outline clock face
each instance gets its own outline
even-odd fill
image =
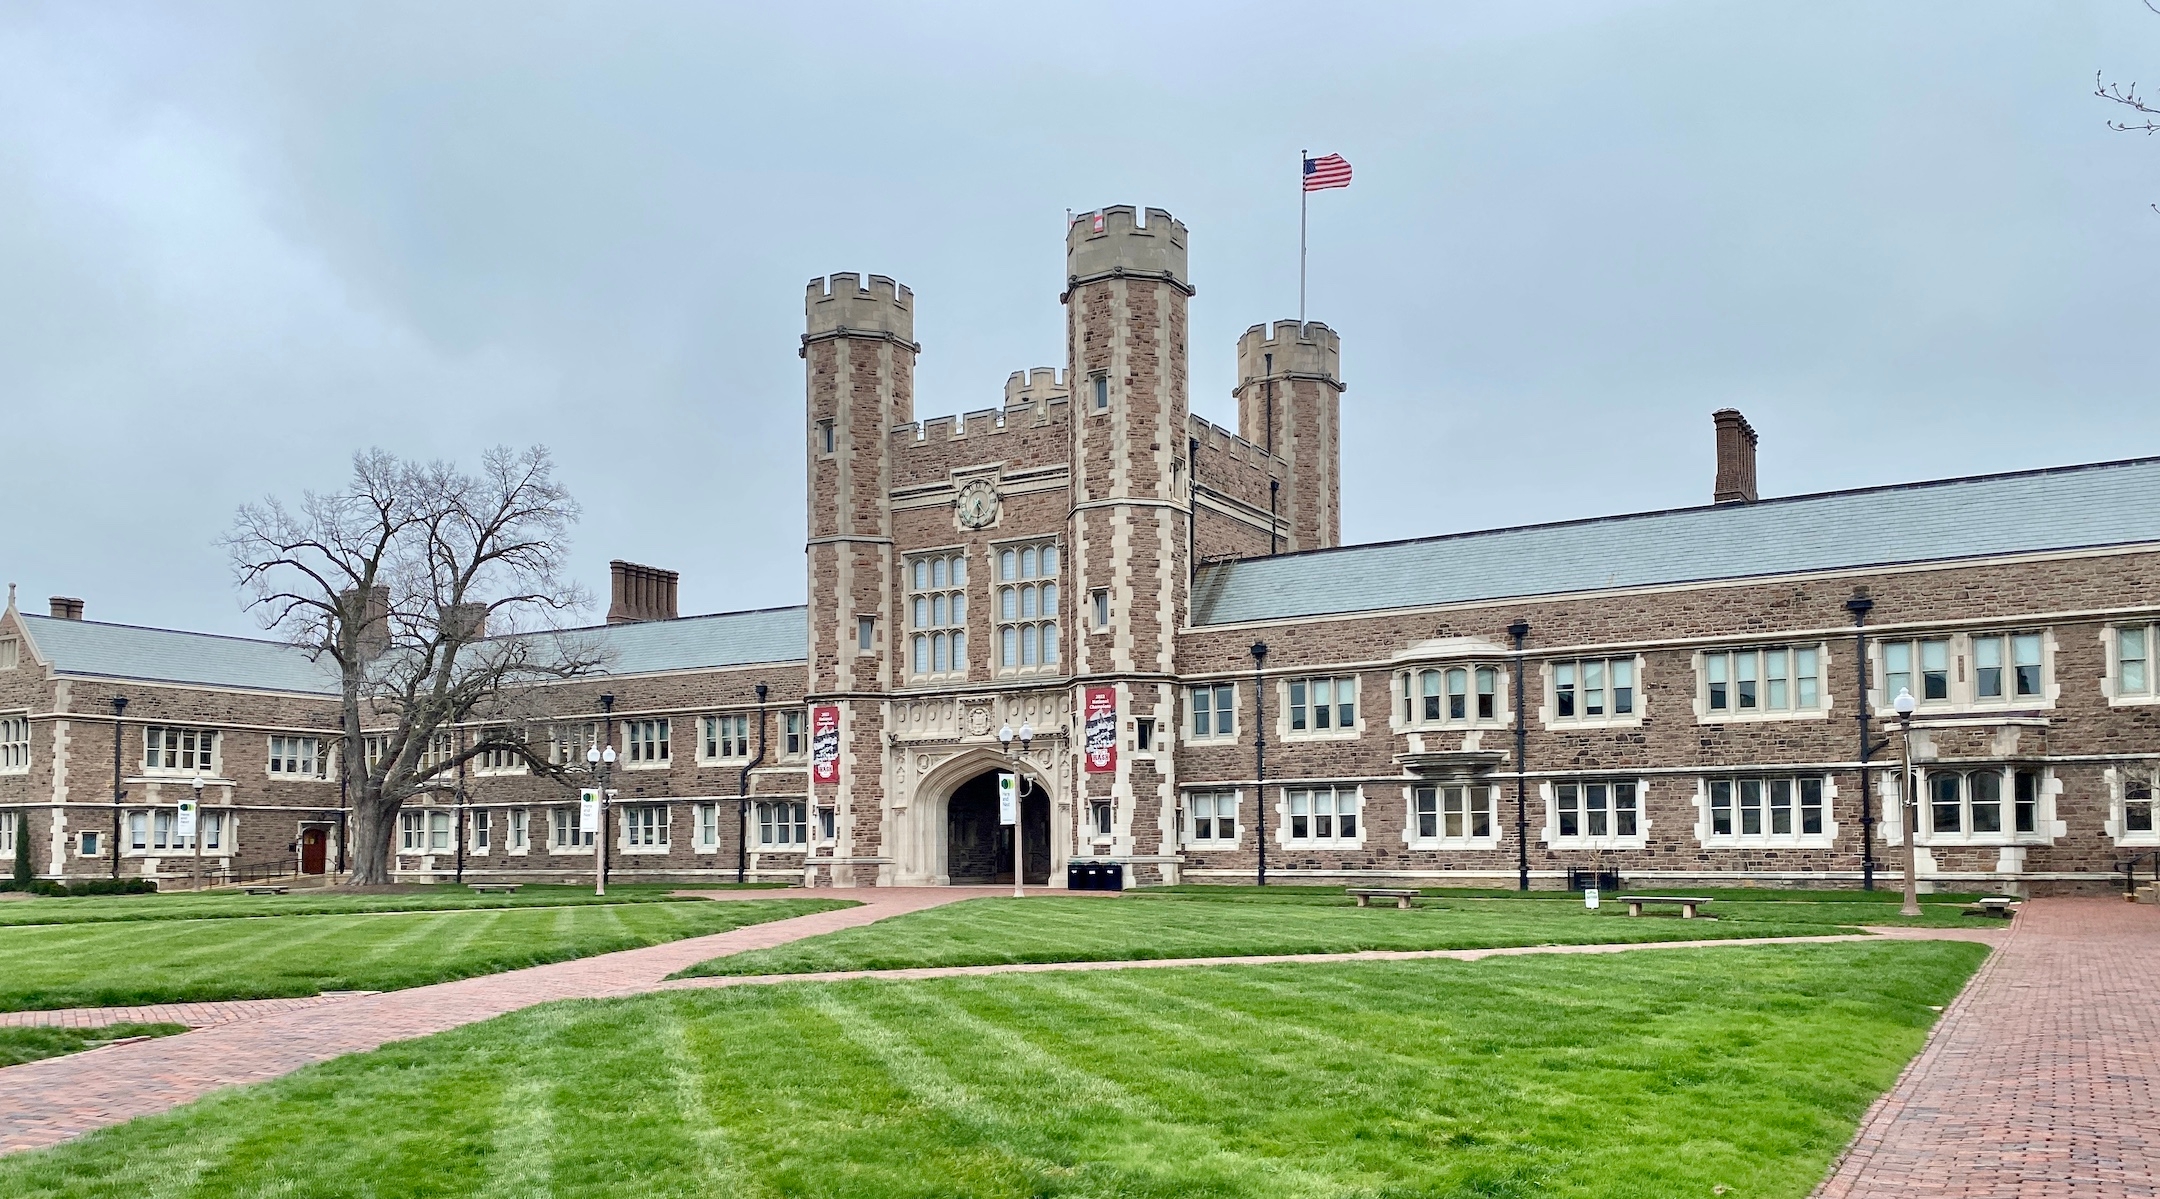
[[[964,485],[956,498],[957,516],[962,526],[971,529],[981,529],[993,523],[997,514],[998,497],[994,486],[986,480],[977,479]]]

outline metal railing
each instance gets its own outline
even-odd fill
[[[1583,870],[1571,868],[1568,872],[1567,891],[1582,891],[1593,887],[1601,891],[1616,892],[1622,887],[1618,871],[1608,870]]]
[[[2135,870],[2139,863],[2151,861],[2153,871],[2153,881],[2156,886],[2160,886],[2160,849],[2138,854],[2116,864],[2116,868],[2123,874],[2125,894],[2135,897],[2137,889]]]

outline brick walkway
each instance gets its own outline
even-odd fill
[[[1832,1178],[1817,1193],[1817,1199],[2054,1199],[2058,1197],[2146,1199],[2160,1194],[2160,976],[2160,908],[2099,899],[2055,899],[2026,904],[2006,942],[1947,1011],[1925,1050],[1869,1114]]]
[[[351,995],[330,993],[308,997],[27,1011],[0,1013],[0,1027],[98,1028],[117,1023],[164,1023],[181,1024],[196,1029],[247,1020],[275,1013],[350,1001]]]

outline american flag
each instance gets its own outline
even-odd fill
[[[1337,154],[1329,154],[1316,159],[1308,158],[1303,160],[1303,190],[1307,192],[1349,186],[1352,175],[1352,168],[1346,160]]]

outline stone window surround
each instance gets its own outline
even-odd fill
[[[908,553],[901,561],[901,599],[904,629],[898,643],[901,677],[912,683],[945,683],[969,679],[972,647],[967,644],[968,621],[965,613],[976,606],[972,595],[975,571],[968,566],[968,547],[964,544],[925,548]],[[926,657],[925,669],[916,669],[916,643],[920,638],[959,635],[958,653],[950,653],[946,670],[936,670],[934,655]],[[941,587],[932,576],[922,587],[915,586],[915,568],[919,562],[934,570],[942,563],[949,572],[952,564],[957,563],[964,576],[956,583],[949,577]],[[939,597],[957,597],[964,611],[954,620],[948,602],[948,620],[943,624],[935,623],[934,602]],[[915,620],[915,602],[918,596],[934,607],[927,624]]]
[[[19,775],[28,773],[31,765],[31,749],[32,735],[28,709],[0,712],[0,735],[11,736],[0,751],[0,775]],[[12,737],[17,731],[21,736]]]
[[[1596,774],[1543,780],[1538,783],[1538,797],[1544,808],[1545,824],[1538,832],[1537,842],[1549,849],[1560,850],[1615,851],[1647,848],[1649,832],[1655,823],[1651,816],[1649,777],[1621,773]],[[1559,821],[1557,786],[1600,783],[1633,783],[1635,787],[1637,831],[1633,836],[1606,835],[1601,837],[1586,835],[1562,838],[1558,833]]]
[[[2160,757],[2148,761],[2112,764],[2105,769],[2103,776],[2107,784],[2109,800],[2108,814],[2104,827],[2105,834],[2119,846],[2160,846],[2160,819],[2154,820],[2154,830],[2129,831],[2126,827],[2126,786],[2133,774],[2142,775],[2148,783],[2160,783]],[[2043,784],[2043,796],[2049,795],[2047,788]],[[2160,788],[2156,788],[2156,795],[2160,795]]]
[[[1245,816],[1244,801],[1245,790],[1241,787],[1208,787],[1187,789],[1181,793],[1177,814],[1179,842],[1182,848],[1189,851],[1218,852],[1243,850],[1247,845],[1248,822]],[[1225,840],[1212,837],[1202,840],[1193,838],[1189,799],[1200,794],[1229,797],[1234,831],[1233,837]]]
[[[1691,656],[1691,669],[1697,685],[1693,707],[1698,724],[1733,724],[1801,720],[1822,720],[1832,715],[1836,707],[1836,697],[1831,684],[1836,657],[1832,642],[1797,639],[1706,647],[1695,650]],[[1725,711],[1713,711],[1709,705],[1709,681],[1705,660],[1710,654],[1773,649],[1813,649],[1817,652],[1816,705],[1807,709],[1796,706],[1774,710],[1759,707],[1752,711],[1740,710],[1735,703]],[[1641,686],[1638,680],[1637,703],[1641,702]]]
[[[1233,680],[1226,679],[1203,683],[1187,682],[1179,686],[1184,716],[1179,731],[1179,741],[1198,744],[1232,744],[1238,740],[1242,725],[1242,711],[1240,703],[1241,687]],[[1193,692],[1205,688],[1212,694],[1215,688],[1228,687],[1232,692],[1230,705],[1231,727],[1227,732],[1213,729],[1206,735],[1196,735],[1193,731]]]
[[[667,770],[673,767],[673,722],[669,716],[652,717],[631,717],[618,721],[617,767],[627,771],[644,771]],[[652,745],[654,752],[664,756],[633,759],[632,749],[641,726],[651,725],[656,736],[639,743]]]
[[[2057,818],[2057,800],[2063,789],[2062,777],[2046,762],[2029,761],[1916,759],[1913,764],[1918,829],[1915,844],[1920,847],[2010,847],[2052,845],[2068,834],[2067,822]],[[1998,767],[2005,774],[2002,795],[2004,809],[2003,831],[1985,834],[1932,832],[1928,810],[1927,775],[1940,771],[1964,773]],[[1884,845],[1902,845],[1904,812],[1898,787],[1902,770],[1896,761],[1878,765],[1876,784],[1879,803],[1879,835]],[[2014,770],[2031,769],[2040,774],[2034,833],[2014,832]],[[2119,818],[2120,792],[2111,786],[2111,791]],[[2110,836],[2121,827],[2115,820],[2107,825]]]
[[[1920,672],[1917,643],[1930,640],[1949,641],[1950,670],[1948,699],[1925,701],[1915,689],[1918,711],[1931,713],[1972,711],[2049,710],[2057,706],[2061,691],[2056,670],[2058,641],[2052,625],[1992,625],[1938,632],[1902,630],[1894,636],[1869,638],[1870,688],[1868,694],[1870,712],[1891,713],[1897,692],[1887,691],[1883,648],[1886,643],[1909,642],[1916,646],[1913,672],[1916,683]],[[2037,632],[2042,638],[2041,695],[2024,697],[2006,693],[2005,697],[1981,699],[1975,695],[1976,683],[1971,665],[1973,638]]]
[[[577,829],[579,814],[579,804],[558,804],[549,806],[546,841],[549,856],[591,857],[595,851],[595,846],[587,841],[588,835],[597,841],[596,834],[581,834]],[[565,827],[558,822],[566,822],[570,844],[561,844],[557,835],[559,827]]]
[[[1511,728],[1514,719],[1512,681],[1508,662],[1488,657],[1397,663],[1391,677],[1390,725],[1396,732]],[[1451,670],[1465,671],[1466,717],[1457,721],[1446,716],[1447,676]],[[1477,674],[1481,669],[1495,672],[1495,717],[1481,718],[1475,715]],[[1438,673],[1442,716],[1428,720],[1423,713],[1422,676],[1427,672]]]
[[[776,797],[756,800],[750,805],[752,847],[761,854],[797,854],[807,852],[810,824],[807,801],[799,798]],[[767,828],[777,830],[784,828],[791,832],[799,828],[803,833],[804,841],[766,841]],[[801,811],[801,820],[794,820],[797,810]],[[773,809],[783,807],[785,812],[775,813]],[[782,817],[777,822],[771,818],[775,815]]]
[[[267,778],[280,782],[323,783],[336,781],[334,765],[336,739],[317,735],[269,734],[265,738],[266,754],[264,773]],[[316,764],[316,772],[312,774],[301,772],[285,772],[270,769],[273,763],[280,760],[276,747],[279,740],[288,741],[312,740],[316,742],[313,758]]]
[[[1274,835],[1279,847],[1287,849],[1363,850],[1368,832],[1367,809],[1364,786],[1300,781],[1276,786]],[[1351,812],[1356,819],[1357,833],[1351,838],[1340,837],[1292,839],[1290,794],[1294,791],[1316,791],[1331,788],[1336,796],[1336,812],[1341,813],[1341,798],[1348,794],[1352,802]],[[1240,833],[1242,838],[1243,824],[1241,820]]]
[[[1277,741],[1284,742],[1356,741],[1363,738],[1367,727],[1367,706],[1363,698],[1362,674],[1354,672],[1337,674],[1321,671],[1289,673],[1273,680],[1275,706],[1274,721]],[[1324,730],[1291,728],[1291,687],[1293,683],[1306,682],[1310,702],[1310,684],[1317,680],[1327,680],[1333,683],[1350,682],[1355,710],[1353,725],[1348,729],[1338,725]],[[1331,700],[1331,707],[1340,708],[1339,692]]]
[[[671,816],[673,804],[663,802],[630,802],[618,801],[612,805],[618,811],[615,848],[627,855],[666,855],[671,849]],[[639,813],[657,810],[658,816],[653,826],[659,838],[657,844],[631,844],[632,824],[639,822]]]
[[[129,859],[184,857],[192,858],[196,854],[192,848],[156,848],[150,839],[154,834],[155,815],[161,812],[172,814],[176,811],[171,806],[132,806],[124,809],[121,826],[121,857]],[[205,805],[199,814],[198,829],[202,822],[200,817],[216,816],[220,821],[219,846],[203,845],[201,855],[205,859],[230,858],[234,853],[234,845],[237,839],[237,809],[229,806],[212,807]],[[143,848],[134,848],[135,821],[140,816],[145,828],[145,843]]]
[[[691,804],[691,838],[690,847],[693,853],[716,853],[720,848],[723,806],[718,800],[704,800]],[[709,825],[712,835],[708,840],[704,834]]]
[[[141,748],[134,760],[142,774],[147,777],[176,778],[204,777],[207,785],[211,778],[224,778],[222,753],[225,739],[220,728],[175,723],[171,724],[144,724],[138,732],[138,741]],[[207,732],[211,739],[210,765],[208,769],[192,766],[150,766],[147,761],[150,750],[148,742],[149,734],[152,729],[195,733],[199,736]]]
[[[493,809],[482,807],[467,807],[464,823],[467,851],[470,856],[485,857],[490,855],[498,839],[498,830],[493,815]]]
[[[698,716],[696,760],[699,765],[740,765],[748,762],[754,754],[751,748],[752,735],[756,730],[756,713],[752,711],[719,711]],[[740,722],[739,733],[731,727],[728,733],[720,733],[713,723],[722,721]],[[731,754],[724,751],[732,739],[739,742],[740,753]],[[717,752],[708,754],[707,748],[710,743]]]
[[[2160,621],[2125,620],[2110,622],[2098,630],[2104,652],[2104,674],[2101,682],[2102,692],[2110,706],[2149,705],[2160,704],[2160,652],[2156,652],[2155,642],[2160,640]],[[2120,631],[2124,626],[2141,627],[2146,631],[2146,688],[2143,692],[2125,694],[2121,687]]]
[[[991,622],[993,634],[989,652],[990,670],[995,678],[1014,678],[1067,673],[1067,649],[1063,617],[1065,550],[1062,537],[1031,536],[990,542],[986,557]],[[1004,660],[1004,633],[1009,628],[1030,631],[1047,625],[1058,660],[1028,664],[1005,665]],[[1017,615],[1007,619],[1003,607],[1003,593],[1009,588],[1017,591],[1034,588],[1038,596],[1043,585],[1055,591],[1055,603],[1031,616]],[[1036,552],[1038,566],[1036,575],[1015,574],[1010,580],[1003,573],[1003,554],[1010,552],[1017,556],[1030,549]],[[1039,566],[1045,550],[1055,557],[1056,567],[1046,570]]]
[[[1838,790],[1835,771],[1778,766],[1755,768],[1703,769],[1692,798],[1698,814],[1694,829],[1698,844],[1711,848],[1792,848],[1825,849],[1834,847],[1841,826],[1836,818]],[[1710,784],[1718,779],[1761,778],[1765,782],[1776,779],[1821,778],[1823,785],[1823,831],[1818,834],[1800,833],[1799,802],[1796,794],[1794,802],[1795,832],[1788,834],[1741,834],[1736,814],[1735,832],[1728,834],[1713,833]]]
[[[1501,848],[1509,835],[1502,814],[1504,789],[1502,783],[1481,777],[1420,779],[1403,787],[1404,823],[1401,838],[1406,847],[1414,851],[1463,850],[1491,850]],[[1465,788],[1465,835],[1461,837],[1446,837],[1442,790],[1456,787]],[[1480,787],[1485,790],[1490,817],[1490,833],[1484,837],[1470,835],[1467,802]],[[1430,788],[1436,792],[1436,836],[1421,837],[1418,824],[1417,791]]]
[[[1646,718],[1648,707],[1648,686],[1647,655],[1642,653],[1585,654],[1561,654],[1538,662],[1541,703],[1537,713],[1540,727],[1549,730],[1575,730],[1640,727]],[[1553,667],[1560,663],[1578,663],[1586,660],[1607,662],[1631,660],[1634,666],[1631,687],[1631,713],[1624,715],[1606,714],[1595,717],[1576,716],[1556,717],[1557,705]],[[1609,697],[1612,685],[1608,674],[1605,686]]]

